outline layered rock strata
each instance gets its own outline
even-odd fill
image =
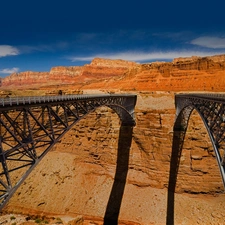
[[[90,64],[78,67],[79,66],[65,67],[53,67],[50,72],[39,73],[35,72],[22,72],[17,74],[13,74],[1,80],[2,88],[10,88],[15,87],[20,88],[27,87],[31,88],[34,87],[60,85],[72,85],[73,88],[77,90],[84,89],[104,89],[118,91],[122,90],[129,91],[161,91],[186,91],[224,91],[225,81],[224,77],[225,61],[225,55],[218,56],[181,58],[175,59],[171,62],[157,62],[141,64],[120,60],[94,59]]]

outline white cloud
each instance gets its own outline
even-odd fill
[[[203,47],[211,48],[216,49],[222,48],[225,49],[225,38],[216,37],[204,36],[202,37],[200,37],[195,39],[191,41],[191,44],[197,45]]]
[[[16,48],[12,46],[8,45],[0,45],[0,57],[3,57],[13,55],[17,55],[19,54],[19,50]]]
[[[142,61],[164,60],[173,60],[174,58],[183,57],[199,56],[201,57],[206,56],[210,56],[214,55],[223,54],[222,52],[211,52],[191,51],[187,51],[183,50],[185,51],[168,51],[162,52],[164,51],[152,52],[149,53],[145,52],[126,52],[116,53],[102,54],[98,54],[86,57],[72,57],[68,58],[73,62],[78,61],[90,61],[94,59],[94,58],[98,58],[117,59],[121,59],[131,61],[141,62]]]
[[[0,70],[0,73],[4,74],[8,74],[17,73],[19,70],[20,69],[15,67],[13,68],[7,68]]]

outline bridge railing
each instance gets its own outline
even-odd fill
[[[88,98],[88,95],[57,95],[53,96],[49,95],[50,96],[28,96],[20,97],[22,96],[14,97],[10,97],[0,98],[0,106],[13,105],[27,104],[36,103],[41,103],[59,101],[77,99]],[[94,97],[93,94],[92,97]],[[106,96],[105,94],[104,96]]]
[[[28,96],[20,97],[22,96],[14,97],[10,97],[0,98],[0,107],[3,106],[10,106],[15,105],[28,104],[45,103],[61,101],[74,100],[92,98],[102,98],[111,96],[111,97],[115,96],[116,97],[120,96],[122,97],[131,96],[133,95],[121,94],[122,95],[114,94],[108,94],[94,95],[90,95],[86,94],[88,95],[60,95],[50,96],[52,95],[46,96]]]
[[[177,94],[174,96],[181,98],[193,98],[206,99],[215,101],[224,102],[225,96],[225,94],[209,93],[211,94],[207,93],[193,93],[189,94],[181,93],[182,94]]]

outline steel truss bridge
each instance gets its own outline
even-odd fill
[[[173,129],[173,133],[172,152],[170,162],[170,168],[168,185],[167,206],[167,212],[166,225],[174,225],[174,213],[175,193],[177,178],[182,151],[184,140],[188,125],[189,120],[193,110],[196,110],[200,116],[205,126],[211,141],[213,147],[220,171],[224,187],[225,187],[225,94],[175,94],[175,100],[176,112],[174,125]]]
[[[225,94],[179,94],[175,96],[176,116],[174,126],[174,135],[172,153],[173,154],[175,150],[178,157],[178,164],[180,159],[184,139],[188,124],[191,114],[194,109],[198,112],[205,126],[211,141],[215,154],[218,164],[222,178],[223,183],[225,187],[225,123]]]
[[[0,178],[0,208],[1,210],[21,184],[40,161],[61,138],[70,130],[72,126],[85,116],[99,107],[104,106],[109,107],[117,113],[121,122],[121,126],[135,126],[134,110],[136,102],[136,95],[128,95],[124,94],[118,95],[71,95],[49,96],[0,98],[0,159],[1,163]]]

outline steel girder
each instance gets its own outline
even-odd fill
[[[176,112],[176,117],[174,125],[174,139],[177,143],[177,147],[172,150],[176,149],[179,153],[178,154],[180,158],[182,149],[184,137],[187,129],[189,119],[191,114],[194,109],[198,112],[203,121],[208,133],[213,146],[220,171],[222,178],[223,183],[225,188],[225,126],[225,95],[221,94],[179,94],[175,96]],[[179,163],[179,160],[176,162]],[[178,170],[178,164],[177,167]]]
[[[113,109],[118,115],[123,126],[135,126],[134,108],[136,103],[136,95],[63,95],[61,96],[49,96],[27,97],[20,97],[0,99],[0,158],[1,162],[0,179],[0,208],[1,210],[14,193],[34,168],[47,153],[62,137],[70,128],[82,118],[99,107],[106,106]]]
[[[199,114],[202,119],[205,126],[207,130],[213,146],[224,186],[225,186],[225,166],[224,161],[225,153],[224,155],[225,133],[225,95],[219,94],[175,94],[176,115],[173,129],[173,133],[172,152],[170,162],[170,168],[168,185],[167,204],[167,212],[166,225],[174,225],[174,216],[175,192],[178,172],[180,161],[184,140],[188,125],[189,119],[194,108]]]

